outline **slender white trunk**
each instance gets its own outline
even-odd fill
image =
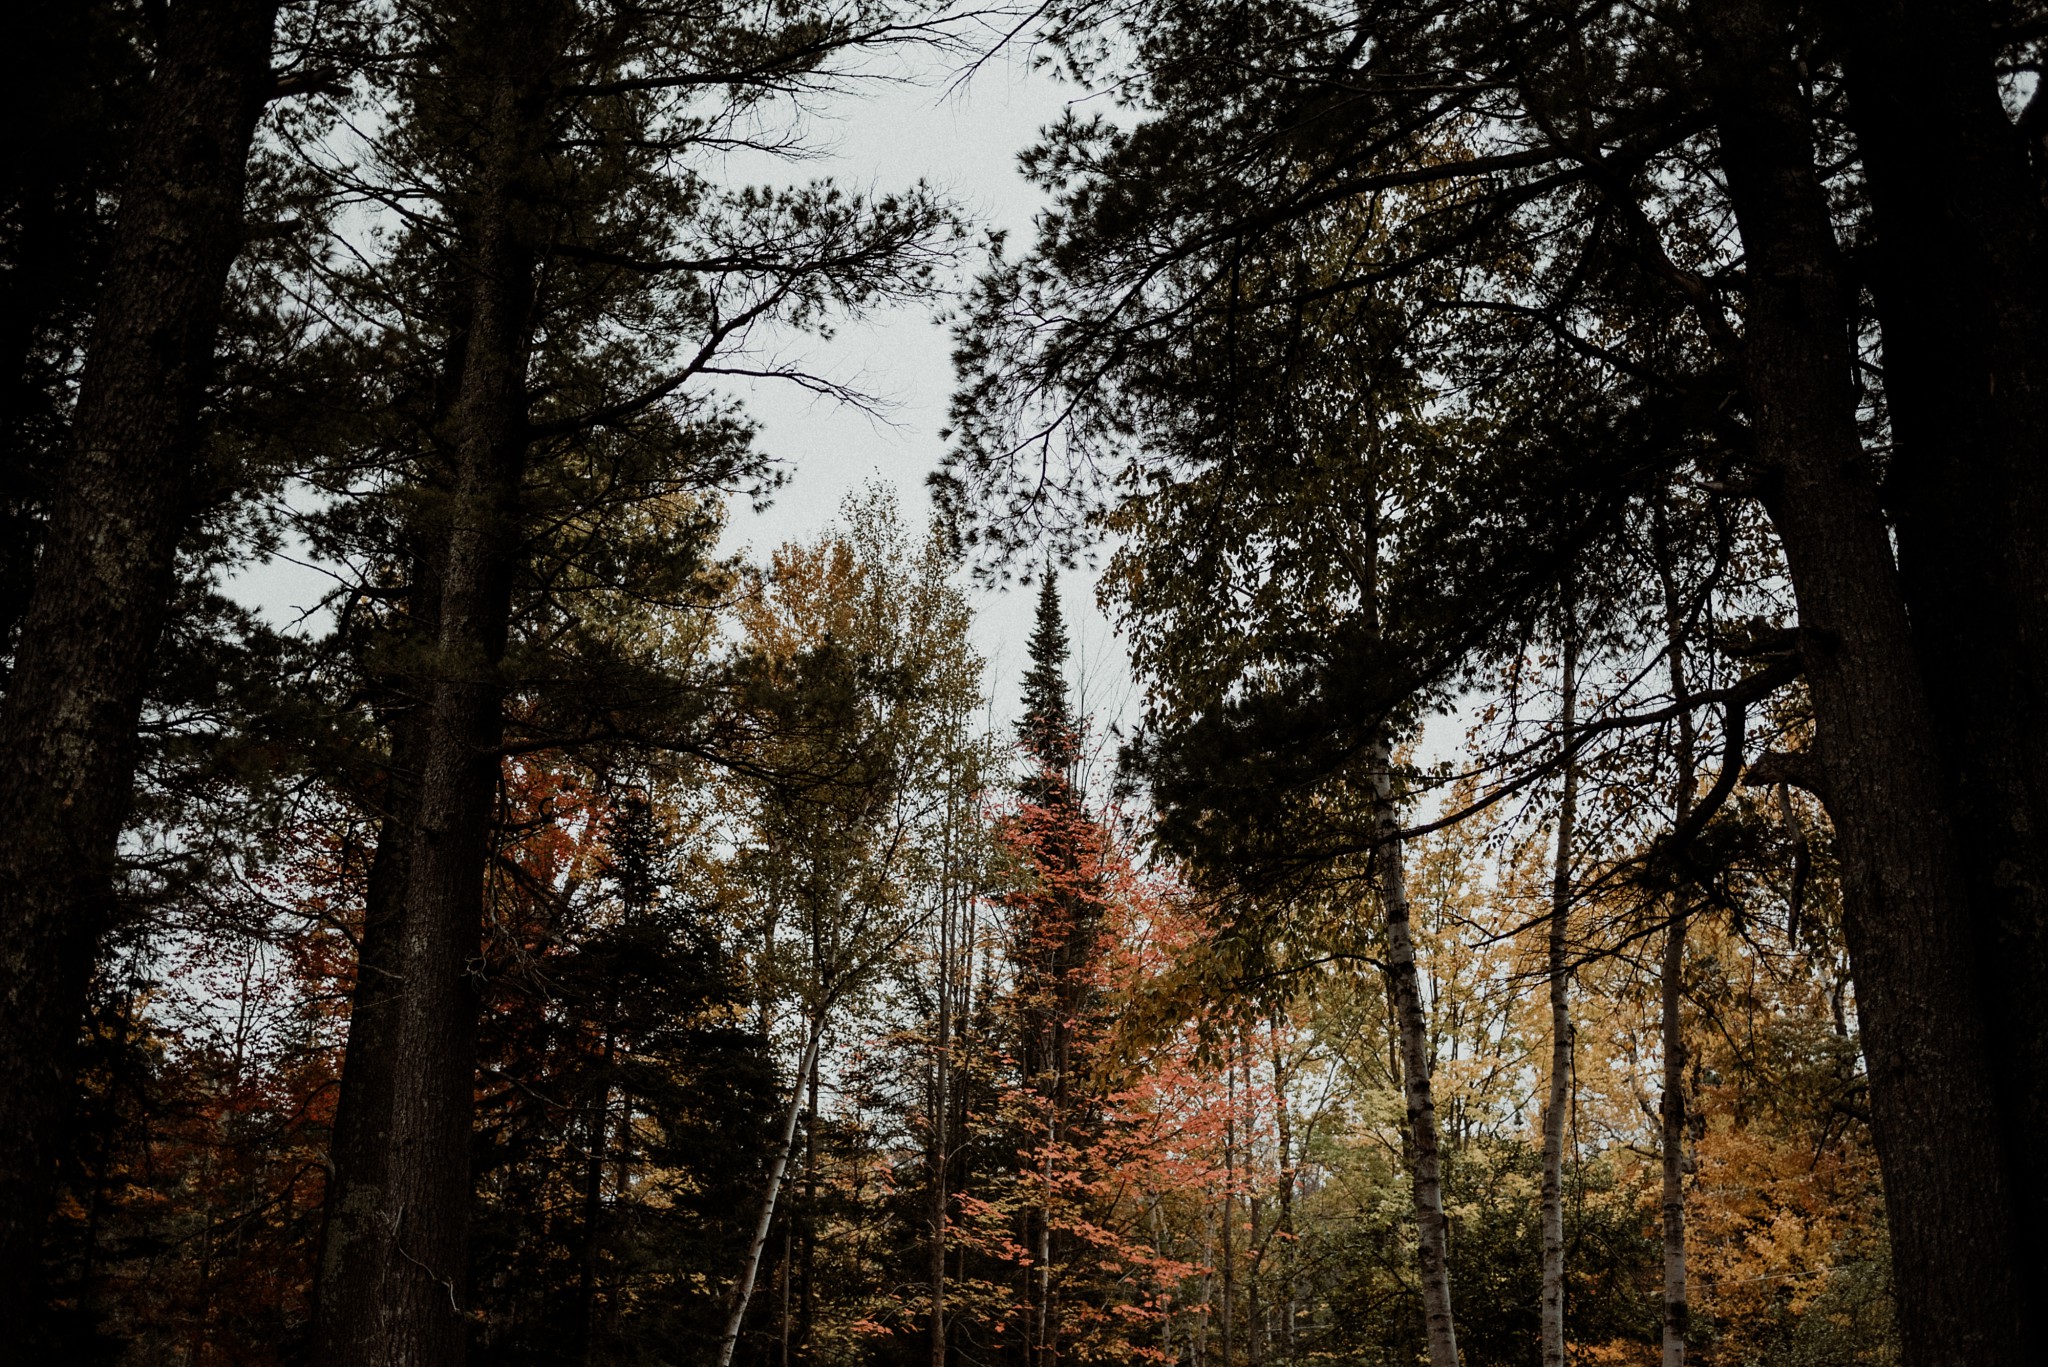
[[[1565,1345],[1563,1190],[1563,1158],[1569,1081],[1573,1063],[1573,1028],[1569,1011],[1568,922],[1571,897],[1571,857],[1575,825],[1578,773],[1576,751],[1567,751],[1558,811],[1547,961],[1552,1040],[1549,1087],[1543,1126],[1541,1209],[1541,1360],[1544,1367],[1565,1367]],[[1568,746],[1575,721],[1577,648],[1573,633],[1567,625],[1562,655],[1560,725]]]
[[[1375,793],[1380,840],[1375,851],[1388,941],[1388,980],[1396,1021],[1408,1123],[1413,1152],[1413,1198],[1417,1218],[1420,1273],[1431,1367],[1459,1367],[1451,1300],[1446,1223],[1442,1202],[1440,1145],[1433,1098],[1427,1024],[1420,995],[1405,879],[1402,842],[1390,837],[1398,824],[1392,800],[1390,748],[1381,744]]]
[[[822,1019],[814,1017],[809,1024],[805,1047],[764,1196],[741,1280],[735,1292],[718,1355],[718,1367],[730,1367],[777,1208],[779,1193],[792,1156],[796,1129],[805,1104],[805,1083],[814,1068],[822,1036]]]

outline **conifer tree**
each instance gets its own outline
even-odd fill
[[[1086,1144],[1093,1106],[1087,1090],[1087,1046],[1099,997],[1102,929],[1101,878],[1106,834],[1086,811],[1074,778],[1081,746],[1080,721],[1072,714],[1064,668],[1071,650],[1059,603],[1056,576],[1048,569],[1043,578],[1029,648],[1018,733],[1025,768],[1008,842],[1023,884],[1012,896],[1019,1073],[1026,1111],[1018,1147],[1026,1193],[1019,1232],[1026,1252],[1023,1329],[1019,1360],[1034,1367],[1049,1363],[1060,1354],[1059,1262],[1072,1255],[1068,1240],[1056,1228],[1057,1170],[1076,1146]]]
[[[1996,73],[2038,62],[2039,18],[1995,23],[1988,5],[1799,6],[1775,0],[1706,0],[1674,6],[1595,5],[1568,18],[1548,6],[1073,6],[1050,19],[1072,69],[1129,99],[1136,119],[1059,124],[1029,161],[1055,196],[1032,254],[991,269],[960,350],[959,456],[939,485],[994,543],[1020,541],[1051,499],[1140,528],[1162,551],[1142,589],[1234,622],[1216,603],[1258,590],[1259,563],[1236,538],[1248,489],[1317,486],[1304,500],[1341,504],[1354,490],[1257,431],[1293,386],[1337,412],[1370,388],[1324,363],[1344,339],[1321,320],[1379,306],[1399,316],[1399,355],[1441,392],[1432,427],[1447,440],[1403,498],[1409,548],[1385,586],[1401,628],[1380,638],[1315,623],[1199,718],[1172,717],[1149,767],[1169,823],[1282,848],[1316,818],[1315,804],[1274,802],[1340,770],[1390,716],[1455,695],[1465,668],[1519,646],[1562,572],[1670,490],[1711,492],[1690,504],[1702,532],[1724,517],[1753,526],[1787,592],[1768,618],[1797,632],[1729,654],[1728,703],[1747,705],[1803,675],[1815,740],[1806,766],[1842,840],[1846,932],[1856,972],[1909,1363],[2021,1362],[2040,1333],[2039,1168],[2040,991],[2044,920],[2035,877],[2042,752],[2023,697],[2039,697],[2040,423],[2041,196],[2027,157],[2041,105],[2019,119]],[[1896,404],[1873,366],[1857,242],[1882,237],[1877,311],[1887,357],[1916,365]],[[1208,503],[1206,520],[1159,518],[1166,491]],[[1945,1249],[1981,1248],[1986,1275],[1962,1272]],[[1200,658],[1198,673],[1231,673],[1240,661]]]
[[[0,1063],[0,1319],[29,1331],[38,1318],[38,1247],[53,1191],[53,1165],[64,1127],[73,1053],[99,937],[111,919],[117,841],[130,809],[142,703],[172,602],[175,554],[196,513],[201,426],[229,273],[243,244],[249,151],[262,110],[281,90],[270,64],[277,0],[192,0],[167,14],[122,189],[72,414],[68,456],[54,484],[0,713]],[[22,556],[10,547],[10,569],[18,580]]]
[[[572,752],[595,733],[620,743],[703,746],[687,723],[651,738],[639,722],[701,715],[697,690],[652,670],[628,673],[628,687],[579,698],[551,668],[590,637],[546,630],[569,558],[585,583],[696,577],[707,519],[672,516],[678,505],[761,474],[746,423],[695,388],[755,326],[813,324],[829,313],[919,291],[948,231],[949,213],[921,188],[870,202],[819,183],[784,191],[726,191],[708,184],[695,155],[748,137],[745,121],[838,53],[891,39],[887,6],[738,13],[712,5],[611,10],[573,0],[401,5],[400,104],[369,171],[336,173],[351,185],[376,175],[419,201],[374,269],[335,287],[376,312],[363,348],[367,385],[391,410],[349,458],[381,467],[383,478],[335,519],[380,611],[350,626],[388,748],[370,759],[370,802],[383,814],[339,1116],[314,1358],[325,1367],[392,1361],[454,1363],[463,1354],[469,1118],[478,1004],[465,969],[480,933],[494,797],[514,715],[530,725],[526,748]],[[653,524],[640,560],[621,556],[619,529]],[[518,706],[523,686],[549,695],[545,704]]]

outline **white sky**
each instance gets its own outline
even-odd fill
[[[790,475],[771,507],[760,515],[736,500],[723,549],[761,558],[779,543],[812,538],[829,525],[846,495],[871,481],[895,488],[907,522],[920,527],[931,511],[923,480],[938,464],[953,377],[948,333],[937,317],[944,302],[886,310],[859,322],[842,324],[830,341],[795,336],[775,344],[776,357],[876,397],[886,406],[880,418],[786,383],[748,382],[739,391],[761,428],[760,441]],[[806,128],[815,158],[795,163],[734,159],[727,172],[733,183],[788,184],[829,177],[851,191],[906,189],[921,178],[952,199],[970,218],[974,243],[985,229],[1006,229],[1014,250],[1028,244],[1040,196],[1017,172],[1016,158],[1079,92],[1030,67],[1022,58],[988,62],[964,80],[951,64],[932,63],[907,82],[872,82],[822,105]],[[1065,574],[1062,596],[1075,649],[1069,670],[1082,708],[1103,723],[1138,711],[1125,654],[1095,602],[1092,575]],[[987,680],[997,721],[1013,718],[1036,591],[968,586],[976,608],[975,642],[990,666]],[[237,575],[228,590],[280,625],[302,616],[334,582],[317,568],[276,559]],[[964,257],[959,285],[965,285],[978,261]]]
[[[907,523],[923,525],[932,511],[923,480],[939,464],[953,380],[950,335],[935,315],[939,306],[893,309],[844,327],[830,343],[805,338],[778,353],[888,403],[883,420],[787,384],[758,383],[742,391],[761,428],[762,447],[783,460],[791,478],[765,515],[734,507],[727,548],[749,547],[758,555],[785,541],[809,538],[830,522],[845,495],[874,480],[896,489]],[[1041,196],[1018,172],[1016,158],[1081,92],[1029,67],[1021,58],[990,61],[956,84],[952,69],[937,66],[915,83],[877,85],[828,106],[811,128],[812,142],[826,154],[812,165],[780,168],[785,180],[828,175],[850,189],[898,190],[922,179],[955,201],[970,218],[976,243],[983,229],[1007,230],[1013,254],[1028,244]],[[1062,599],[1075,647],[1069,673],[1081,706],[1101,723],[1138,712],[1126,655],[1094,601],[1093,575],[1080,571],[1062,576]],[[970,585],[976,609],[976,645],[987,660],[997,718],[1012,717],[1036,595],[1035,588],[988,589]],[[962,286],[978,259],[963,259]]]

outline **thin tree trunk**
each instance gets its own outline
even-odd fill
[[[817,1205],[817,1160],[819,1060],[814,1053],[806,1086],[806,1105],[804,1123],[804,1159],[802,1203],[793,1221],[801,1226],[801,1295],[797,1340],[798,1347],[807,1351],[815,1322],[817,1300],[816,1271],[817,1230],[815,1216]]]
[[[1745,251],[1748,286],[1743,362],[1767,509],[1778,531],[1799,608],[1802,650],[1828,804],[1839,831],[1845,935],[1854,969],[1871,1096],[1872,1128],[1883,1177],[1906,1367],[1999,1367],[2029,1361],[2015,1272],[2020,1254],[1985,1021],[1979,1010],[1967,894],[1927,697],[1921,687],[1887,526],[1858,440],[1847,323],[1850,316],[1828,205],[1814,170],[1811,117],[1792,66],[1784,13],[1770,0],[1715,0],[1701,6],[1699,37],[1714,82],[1722,165]]]
[[[1237,1101],[1236,1070],[1233,1061],[1226,1064],[1226,1101],[1224,1143],[1225,1176],[1221,1208],[1221,1298],[1219,1320],[1222,1367],[1233,1367],[1235,1331],[1235,1262],[1234,1217],[1236,1178],[1236,1109]]]
[[[930,1168],[930,1232],[929,1273],[930,1283],[929,1336],[931,1367],[944,1367],[946,1355],[945,1307],[949,1153],[949,1080],[952,1022],[954,926],[950,894],[952,816],[950,798],[945,850],[941,854],[949,881],[941,888],[937,993],[937,1024],[932,1082]]]
[[[1276,1116],[1276,1129],[1279,1185],[1276,1235],[1281,1240],[1282,1312],[1280,1322],[1281,1357],[1289,1361],[1294,1359],[1297,1306],[1294,1237],[1294,1202],[1296,1174],[1288,1088],[1289,1073],[1286,1067],[1280,1016],[1277,1010],[1271,1020]]]
[[[743,1270],[730,1307],[719,1350],[717,1367],[730,1367],[759,1270],[760,1261],[774,1220],[780,1190],[794,1151],[797,1126],[805,1110],[807,1082],[816,1067],[822,1036],[822,1019],[814,1016],[808,1025],[806,1043],[773,1163]]]
[[[1683,1367],[1689,1335],[1689,1303],[1685,1242],[1684,1165],[1687,1115],[1683,1087],[1685,1056],[1681,1016],[1685,943],[1691,888],[1681,885],[1674,893],[1660,975],[1660,1044],[1663,1074],[1660,1107],[1661,1223],[1663,1274],[1661,1317],[1661,1367]],[[1673,700],[1691,696],[1687,664],[1689,624],[1660,505],[1655,524],[1655,562],[1665,608],[1667,672]],[[1673,828],[1683,827],[1692,815],[1698,781],[1696,724],[1690,709],[1681,709],[1675,721],[1673,808]]]
[[[1052,1312],[1052,1228],[1054,1192],[1054,1151],[1057,1141],[1056,1118],[1051,1108],[1056,1106],[1056,1100],[1049,1100],[1048,1133],[1042,1164],[1042,1200],[1038,1215],[1035,1250],[1036,1264],[1033,1273],[1036,1313],[1033,1358],[1038,1367],[1047,1367],[1052,1362],[1054,1332]]]
[[[1685,1053],[1681,1025],[1682,980],[1687,923],[1686,894],[1681,890],[1667,933],[1660,986],[1663,1089],[1661,1104],[1661,1217],[1663,1246],[1662,1367],[1684,1367],[1689,1331],[1689,1316],[1685,1243],[1684,1166],[1687,1115],[1683,1084]]]
[[[779,1268],[779,1361],[783,1367],[788,1367],[792,1357],[793,1320],[794,1242],[789,1223],[785,1219]]]
[[[1383,740],[1372,758],[1379,838],[1374,854],[1387,934],[1387,979],[1395,1017],[1412,1157],[1412,1190],[1418,1230],[1419,1268],[1431,1367],[1459,1367],[1452,1306],[1448,1256],[1448,1235],[1441,1190],[1441,1152],[1433,1095],[1427,1024],[1421,999],[1405,881],[1402,843],[1390,834],[1399,828],[1392,797],[1391,748]]]
[[[1563,1367],[1565,1356],[1563,1165],[1567,1091],[1575,1054],[1569,1000],[1568,924],[1572,898],[1571,868],[1577,801],[1578,767],[1576,748],[1567,751],[1559,801],[1547,951],[1548,987],[1552,1034],[1549,1087],[1544,1111],[1541,1190],[1541,1354],[1543,1367]],[[1576,719],[1577,634],[1567,619],[1562,640],[1560,731],[1569,747]]]
[[[108,920],[118,835],[130,809],[138,718],[172,595],[175,547],[199,506],[198,420],[212,363],[226,278],[241,244],[248,151],[263,102],[276,89],[269,67],[276,0],[188,0],[170,10],[127,179],[78,393],[72,452],[62,471],[0,714],[0,1320],[22,1335],[41,1321],[39,1244],[54,1194],[54,1171],[70,1106],[74,1052],[98,939]]]
[[[1252,1102],[1253,1092],[1250,1040],[1242,1037],[1239,1042],[1239,1065],[1248,1109],[1244,1149],[1244,1185],[1247,1221],[1245,1281],[1246,1285],[1245,1347],[1247,1364],[1251,1367],[1260,1367],[1265,1358],[1266,1323],[1260,1290],[1265,1245],[1262,1241],[1260,1207],[1256,1164],[1256,1104]]]
[[[590,1149],[587,1156],[582,1197],[581,1226],[582,1245],[578,1289],[579,1360],[588,1367],[595,1352],[597,1309],[597,1278],[601,1241],[603,1175],[610,1148],[611,1071],[616,1045],[614,1026],[608,1021],[601,1051],[599,1093],[588,1124]],[[608,1008],[608,1016],[617,1013],[615,1004]]]

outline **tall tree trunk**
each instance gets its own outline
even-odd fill
[[[381,1038],[351,1042],[350,1054],[371,1047],[389,1056],[365,1065],[382,1094],[357,1093],[360,1104],[386,1119],[380,1151],[356,1173],[337,1172],[338,1185],[353,1205],[345,1236],[324,1248],[313,1360],[322,1367],[458,1367],[467,1348],[465,1293],[477,1004],[467,968],[477,951],[503,723],[502,658],[508,634],[512,575],[519,550],[519,487],[527,451],[527,383],[538,249],[528,173],[544,131],[546,77],[561,39],[559,6],[525,10],[495,29],[487,46],[477,189],[461,242],[469,286],[461,368],[447,433],[450,467],[445,499],[413,529],[436,589],[428,667],[419,692],[417,790],[400,837],[401,888],[393,917],[392,975],[401,987]]]
[[[928,1162],[930,1176],[929,1335],[931,1367],[944,1367],[946,1356],[945,1295],[950,1155],[950,1081],[955,928],[951,898],[952,838],[952,804],[949,796],[942,866],[946,876],[941,891],[936,1005],[938,1014],[932,1075],[930,1156]]]
[[[343,1268],[358,1276],[374,1266],[351,1251],[353,1245],[376,1240],[381,1199],[388,1173],[397,1020],[403,991],[399,927],[405,882],[404,853],[415,801],[408,775],[416,761],[417,741],[411,719],[402,719],[394,729],[392,779],[384,795],[389,809],[380,822],[378,837],[366,883],[364,921],[357,947],[356,980],[351,996],[348,1036],[328,1157],[328,1177],[324,1194],[314,1317],[316,1337],[329,1319],[324,1303],[339,1295],[354,1304],[364,1292],[345,1291],[336,1283],[336,1271]]]
[[[1684,1367],[1689,1333],[1689,1306],[1685,1241],[1684,1171],[1687,1114],[1683,1083],[1685,1053],[1681,1024],[1684,953],[1687,928],[1686,894],[1681,891],[1675,899],[1676,908],[1667,930],[1660,985],[1663,1089],[1660,1108],[1661,1150],[1661,1225],[1663,1246],[1662,1367]]]
[[[780,1191],[794,1152],[797,1127],[805,1109],[808,1081],[816,1069],[823,1032],[823,1019],[814,1016],[808,1024],[804,1049],[759,1212],[740,1279],[734,1291],[718,1353],[717,1367],[730,1367],[757,1277],[761,1258],[775,1218]]]
[[[1967,897],[1927,699],[1920,684],[1887,529],[1857,436],[1844,285],[1826,201],[1814,171],[1810,116],[1793,70],[1783,14],[1771,0],[1715,0],[1701,6],[1699,38],[1714,81],[1722,164],[1745,249],[1748,287],[1743,360],[1766,507],[1778,532],[1799,607],[1802,649],[1827,797],[1840,837],[1845,936],[1853,964],[1872,1101],[1872,1129],[1884,1179],[1903,1346],[1908,1367],[2026,1362],[2015,1270],[2018,1249],[1984,1022],[1975,991]]]
[[[1541,1352],[1543,1367],[1563,1367],[1565,1356],[1563,1173],[1565,1125],[1574,1046],[1569,997],[1568,927],[1572,896],[1571,866],[1577,805],[1578,766],[1576,748],[1567,752],[1559,801],[1547,951],[1548,988],[1552,1034],[1549,1087],[1544,1111],[1541,1190]],[[1576,719],[1577,632],[1567,619],[1562,640],[1560,732],[1570,746]]]
[[[7,225],[0,256],[0,496],[0,656],[12,660],[22,613],[31,596],[49,502],[70,444],[64,420],[69,369],[88,325],[112,226],[110,208],[121,186],[117,150],[129,144],[147,73],[124,32],[133,18],[127,6],[102,0],[15,0],[0,18],[0,45],[11,61],[3,114],[9,143],[0,153],[0,221]]]
[[[1977,0],[1875,0],[1838,15],[1855,131],[1876,227],[1873,279],[1883,338],[1886,398],[1896,440],[1885,497],[1897,529],[1901,576],[1937,729],[1957,799],[1957,821],[1992,1020],[1991,1035],[2020,1230],[2029,1235],[2027,1300],[2048,1306],[2048,1112],[2048,877],[2048,626],[2048,226],[2038,140],[2048,121],[2048,101],[2039,92],[2017,128],[2001,101],[1990,6]]]
[[[225,281],[241,242],[248,150],[262,105],[275,88],[269,65],[276,0],[188,0],[170,11],[126,185],[78,393],[73,449],[57,490],[0,717],[0,1322],[23,1334],[40,1318],[39,1248],[69,1109],[74,1051],[98,939],[108,920],[118,835],[130,809],[138,719],[172,591],[174,551],[196,508],[199,415],[213,359]]]
[[[1297,1178],[1288,1091],[1289,1075],[1284,1050],[1281,1015],[1277,1009],[1271,1019],[1272,1057],[1275,1097],[1278,1174],[1279,1181],[1276,1235],[1280,1241],[1280,1260],[1283,1295],[1279,1325],[1280,1355],[1291,1363],[1295,1355],[1297,1292],[1295,1273],[1295,1249],[1294,1198]]]
[[[1224,1179],[1221,1208],[1221,1296],[1219,1318],[1221,1353],[1221,1367],[1233,1367],[1235,1337],[1236,1257],[1235,1239],[1236,1157],[1236,1111],[1238,1094],[1234,1059],[1226,1062],[1226,1100],[1224,1142]]]
[[[807,1353],[815,1323],[818,1300],[816,1278],[818,1233],[816,1220],[817,1198],[819,1059],[814,1052],[806,1085],[807,1096],[803,1128],[804,1152],[802,1204],[794,1214],[801,1231],[801,1279],[802,1293],[796,1345]]]
[[[1418,1230],[1419,1267],[1431,1367],[1458,1367],[1448,1260],[1448,1236],[1441,1191],[1441,1150],[1433,1097],[1431,1061],[1426,1018],[1421,999],[1406,888],[1402,842],[1390,834],[1399,828],[1392,794],[1391,747],[1382,740],[1370,760],[1375,770],[1374,796],[1379,837],[1374,854],[1387,937],[1387,979],[1396,1025],[1409,1136],[1413,1152],[1412,1190]]]
[[[1053,1322],[1052,1291],[1054,1176],[1055,1148],[1058,1140],[1056,1116],[1050,1110],[1057,1103],[1049,1102],[1047,1138],[1042,1159],[1041,1201],[1037,1214],[1032,1275],[1035,1316],[1031,1358],[1036,1367],[1049,1367],[1053,1359],[1055,1327]]]
[[[597,1275],[602,1244],[603,1178],[610,1150],[612,1089],[612,1070],[616,1047],[615,1025],[616,1002],[608,1007],[608,1019],[600,1057],[598,1094],[588,1122],[589,1152],[586,1157],[579,1233],[582,1241],[578,1287],[578,1311],[579,1361],[588,1367],[595,1355],[597,1316]]]
[[[1250,1038],[1241,1036],[1238,1046],[1243,1093],[1248,1103],[1243,1150],[1244,1187],[1247,1218],[1245,1282],[1246,1290],[1245,1339],[1247,1367],[1261,1367],[1265,1357],[1266,1324],[1260,1289],[1264,1249],[1261,1231],[1260,1201],[1255,1161],[1257,1128],[1252,1073]]]
[[[1681,1017],[1685,944],[1692,889],[1682,884],[1673,894],[1660,975],[1660,1048],[1663,1074],[1660,1107],[1661,1225],[1663,1252],[1663,1286],[1661,1318],[1661,1367],[1684,1367],[1689,1335],[1689,1300],[1685,1240],[1685,1152],[1687,1110],[1683,1091],[1685,1056]],[[1654,557],[1665,607],[1667,676],[1673,702],[1691,697],[1686,656],[1691,625],[1665,528],[1662,506],[1657,510]],[[1692,815],[1698,782],[1696,723],[1689,708],[1681,708],[1674,723],[1673,829],[1684,827]],[[1739,737],[1733,752],[1739,756]]]

